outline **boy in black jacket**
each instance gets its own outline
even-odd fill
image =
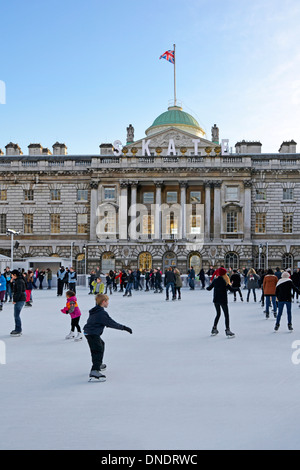
[[[283,272],[281,279],[278,280],[276,287],[276,291],[275,291],[278,302],[278,311],[276,319],[275,330],[276,332],[279,328],[281,318],[284,306],[285,304],[287,309],[288,324],[288,328],[291,332],[293,330],[292,325],[292,292],[293,290],[300,294],[300,290],[295,286],[288,272]]]
[[[120,324],[114,321],[104,309],[108,307],[109,301],[109,297],[104,294],[99,294],[95,296],[96,306],[89,311],[89,317],[86,324],[83,329],[90,348],[92,360],[92,368],[89,376],[91,381],[93,378],[100,381],[106,381],[106,376],[99,371],[106,369],[106,365],[102,363],[104,353],[105,343],[101,338],[104,328],[107,327],[126,331],[131,334],[133,334],[131,328]]]
[[[20,316],[21,311],[25,304],[26,296],[25,292],[26,288],[24,279],[20,272],[16,269],[11,272],[11,276],[13,280],[13,297],[14,311],[15,329],[9,334],[12,336],[21,336],[22,332],[22,325],[21,321]]]

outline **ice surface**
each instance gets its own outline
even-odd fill
[[[266,320],[259,302],[233,302],[233,296],[229,295],[231,329],[237,336],[230,340],[225,337],[224,316],[219,320],[219,336],[211,337],[210,333],[215,313],[212,301],[212,292],[183,289],[182,301],[166,302],[164,294],[149,292],[133,292],[132,298],[124,298],[120,292],[111,296],[108,311],[113,319],[132,328],[132,335],[120,330],[105,329],[103,336],[106,346],[104,361],[107,365],[106,382],[89,384],[88,379],[91,363],[89,350],[85,337],[81,343],[63,339],[70,330],[70,318],[59,311],[65,304],[65,297],[57,297],[55,290],[33,291],[33,307],[22,309],[23,336],[16,338],[9,337],[9,333],[14,327],[12,304],[6,303],[0,315],[0,334],[2,357],[5,346],[5,364],[0,364],[1,401],[0,449],[84,449],[123,450],[279,449],[299,449],[300,387],[300,366],[291,359],[298,352],[292,347],[294,341],[300,340],[300,310],[297,303],[292,304],[294,332],[288,332],[285,311],[278,332],[274,333],[274,317]],[[82,313],[80,324],[84,325],[90,308],[94,306],[94,299],[83,287],[77,290],[78,303]]]

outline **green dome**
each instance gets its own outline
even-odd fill
[[[181,107],[177,106],[173,106],[168,108],[168,110],[160,115],[155,119],[153,123],[146,131],[146,135],[150,135],[155,133],[159,131],[159,128],[170,127],[178,127],[184,130],[190,131],[192,133],[203,136],[205,133],[195,118],[189,114],[183,111]]]

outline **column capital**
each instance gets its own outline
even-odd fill
[[[187,188],[188,186],[188,182],[186,181],[181,180],[183,181],[179,181],[179,186],[182,188]]]
[[[247,188],[251,188],[253,183],[252,182],[251,180],[244,180],[243,183],[244,183],[244,187]]]
[[[133,181],[128,181],[128,185],[129,184],[132,186],[130,187],[134,186],[137,187],[139,183],[139,181],[137,180],[131,180]]]
[[[164,183],[165,182],[161,181],[156,180],[155,182],[154,180],[154,186],[155,184],[156,188],[162,188],[162,187]]]
[[[98,189],[98,186],[99,182],[97,181],[90,181],[90,188],[93,189]]]
[[[212,187],[219,188],[220,188],[223,182],[222,180],[215,180],[211,182]]]
[[[129,184],[129,181],[127,180],[120,180],[119,185],[120,183],[120,187],[124,189],[128,188]]]
[[[204,184],[203,182],[205,188],[211,188],[213,185],[211,180],[204,180]]]

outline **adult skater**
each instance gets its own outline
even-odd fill
[[[22,332],[22,326],[20,316],[21,311],[25,304],[26,299],[25,288],[26,288],[24,279],[22,274],[16,269],[11,272],[11,276],[13,281],[13,297],[14,311],[15,329],[9,334],[12,336],[21,336]]]
[[[176,278],[173,270],[171,267],[166,271],[164,279],[164,283],[166,290],[166,299],[168,302],[169,298],[169,288],[171,288],[172,296],[172,300],[174,300],[176,299],[175,292],[175,288]]]
[[[256,301],[256,290],[258,287],[258,283],[259,277],[256,273],[254,269],[255,268],[250,268],[247,275],[247,287],[248,291],[247,296],[247,303],[248,301],[249,303],[250,293],[252,289],[254,300],[255,303]]]
[[[273,270],[269,268],[266,275],[264,276],[263,283],[262,287],[265,299],[266,314],[266,318],[270,318],[269,317],[270,297],[272,302],[273,308],[273,313],[275,318],[276,316],[277,309],[276,300],[276,294],[275,296],[276,287],[278,280],[277,276],[274,274]]]
[[[278,300],[278,310],[275,327],[276,332],[280,326],[280,322],[284,306],[286,306],[287,312],[288,324],[288,328],[291,332],[293,330],[292,325],[292,290],[300,294],[300,290],[295,285],[290,277],[289,272],[283,272],[282,277],[278,280],[275,293]]]
[[[90,374],[89,373],[90,380],[95,379],[101,381],[105,381],[107,377],[100,372],[106,369],[106,365],[102,363],[104,354],[105,344],[101,337],[105,327],[107,327],[126,331],[132,335],[132,329],[128,327],[118,323],[111,318],[105,310],[108,306],[109,302],[109,297],[104,294],[99,294],[95,296],[96,306],[89,311],[89,317],[86,324],[83,329],[86,338],[90,349],[92,361],[92,366]]]
[[[234,333],[231,332],[230,327],[230,323],[228,305],[228,301],[227,290],[234,291],[229,282],[226,269],[221,267],[217,271],[213,280],[210,285],[205,289],[210,290],[214,289],[213,298],[213,302],[215,306],[216,311],[216,315],[213,326],[211,334],[216,336],[218,333],[217,327],[221,314],[221,310],[222,308],[225,318],[225,333],[227,337],[235,337]]]
[[[63,266],[61,266],[57,273],[57,296],[62,296],[63,293],[64,281],[66,273],[67,273]]]
[[[0,273],[0,310],[4,309],[3,308],[3,303],[5,298],[6,290],[6,277],[5,279],[4,274]]]
[[[233,274],[232,274],[230,279],[232,288],[234,289],[234,301],[236,301],[236,294],[238,291],[240,298],[240,300],[243,301],[243,298],[241,290],[241,276],[236,269],[233,269]]]

